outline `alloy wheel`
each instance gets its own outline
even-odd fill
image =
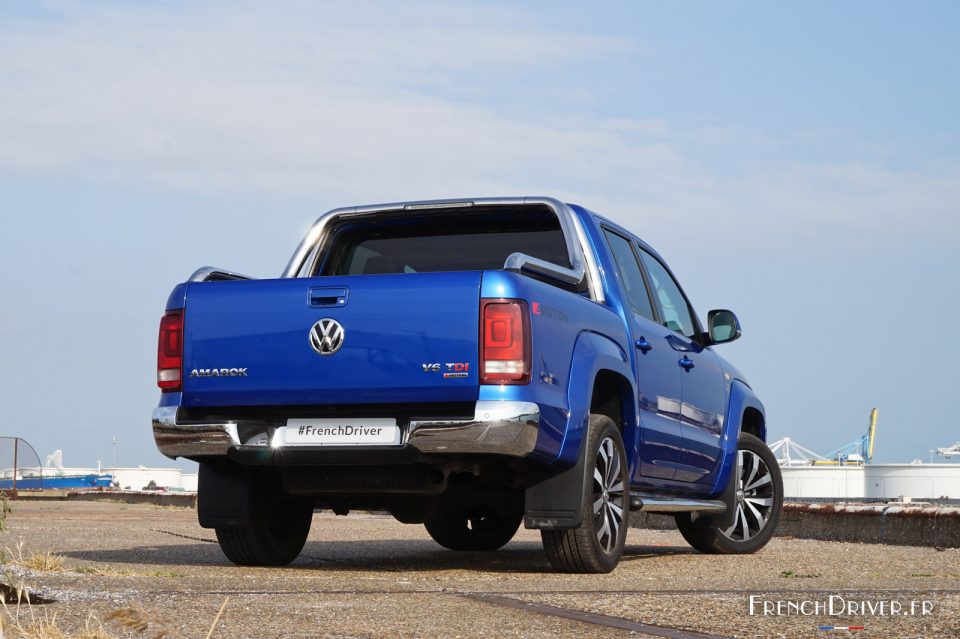
[[[598,448],[593,478],[593,504],[594,528],[600,547],[609,554],[616,548],[621,528],[624,524],[625,502],[625,485],[622,466],[615,442],[611,437],[605,437]]]
[[[739,476],[736,494],[736,513],[733,525],[723,530],[721,534],[734,541],[743,542],[748,541],[761,532],[768,522],[774,503],[774,486],[769,468],[760,456],[753,451],[740,449],[738,453],[737,471]]]

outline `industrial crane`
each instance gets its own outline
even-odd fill
[[[823,457],[788,437],[785,437],[772,443],[769,447],[771,451],[775,455],[780,466],[792,467],[799,466],[808,466],[818,461],[829,461]]]
[[[871,463],[874,449],[874,443],[877,424],[878,412],[876,407],[871,410],[868,430],[861,437],[837,449],[826,455],[826,459],[814,460],[813,465],[859,465]]]
[[[955,455],[960,455],[960,440],[951,446],[943,448],[939,448],[935,451],[938,455],[946,457],[951,457]]]

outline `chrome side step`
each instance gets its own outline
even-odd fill
[[[705,514],[710,513],[721,513],[727,510],[727,506],[722,500],[696,500],[684,498],[655,497],[643,496],[631,496],[630,507],[632,511],[658,512],[667,513],[696,512]]]

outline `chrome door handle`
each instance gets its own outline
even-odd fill
[[[653,346],[647,341],[645,337],[641,336],[635,343],[636,348],[640,350],[644,354],[652,350]]]
[[[678,361],[678,365],[684,369],[689,372],[694,366],[694,361],[689,358],[689,357],[685,355]]]

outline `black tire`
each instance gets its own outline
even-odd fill
[[[609,573],[616,567],[623,553],[629,520],[629,480],[625,450],[621,434],[612,420],[604,415],[590,415],[585,454],[587,463],[581,523],[577,528],[562,530],[541,530],[541,536],[546,554],[552,566],[559,571],[575,573]]]
[[[230,561],[239,565],[262,566],[284,566],[295,560],[302,550],[310,529],[313,512],[313,504],[309,502],[280,502],[272,500],[267,495],[255,495],[251,498],[250,525],[244,528],[216,528],[215,532],[221,549]]]
[[[468,502],[447,507],[428,518],[424,525],[427,531],[436,542],[447,549],[458,551],[491,551],[499,549],[510,541],[516,533],[523,518],[522,508],[500,505]]]
[[[741,433],[738,443],[738,468],[740,472],[737,487],[737,509],[735,524],[728,528],[699,527],[691,521],[688,513],[680,514],[675,517],[679,530],[688,543],[701,552],[713,554],[746,554],[755,552],[765,546],[775,532],[783,502],[783,482],[779,464],[765,443],[752,434]]]

